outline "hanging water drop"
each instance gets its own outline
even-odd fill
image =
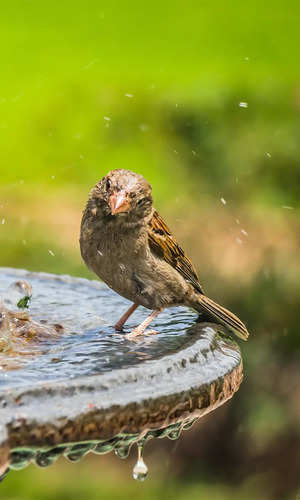
[[[126,459],[128,457],[130,450],[131,445],[127,446],[120,446],[116,448],[115,449],[115,453],[118,457],[122,459]]]
[[[148,472],[148,468],[144,462],[143,458],[143,454],[144,442],[140,440],[137,444],[138,448],[138,458],[133,470],[133,477],[135,480],[144,481],[147,476]]]
[[[170,432],[169,433],[167,436],[170,440],[177,440],[180,436],[182,429],[182,428],[180,425],[179,428],[175,429]]]

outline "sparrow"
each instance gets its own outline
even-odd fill
[[[174,306],[189,306],[209,319],[222,325],[242,339],[246,340],[248,336],[247,328],[237,316],[215,302],[205,294],[193,265],[153,205],[151,185],[139,174],[126,169],[116,169],[108,173],[92,188],[82,217],[80,233],[80,247],[82,257],[88,267],[112,289],[133,303],[114,326],[116,330],[121,331],[125,323],[140,304],[153,312],[126,337],[130,339],[143,334],[152,321],[163,309]]]

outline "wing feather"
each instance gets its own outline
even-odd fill
[[[185,254],[184,250],[180,247],[163,220],[156,210],[155,210],[148,226],[148,230],[149,244],[151,251],[168,263],[182,275],[186,281],[190,282],[200,293],[204,294],[203,288],[201,286],[196,272],[191,261]]]

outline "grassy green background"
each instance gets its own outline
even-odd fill
[[[124,167],[143,173],[152,184],[156,205],[194,261],[208,293],[232,309],[246,321],[252,335],[248,343],[242,346],[245,364],[245,380],[237,396],[176,443],[150,443],[147,461],[152,477],[140,486],[130,480],[130,464],[109,458],[88,458],[78,465],[60,463],[45,471],[32,467],[9,475],[1,486],[1,499],[87,498],[165,498],[166,491],[171,498],[294,498],[299,488],[300,411],[299,406],[299,330],[300,270],[299,261],[300,129],[299,2],[291,1],[287,6],[277,0],[262,2],[153,1],[149,3],[115,1],[47,2],[13,0],[2,4],[0,22],[1,68],[0,97],[0,223],[1,265],[91,277],[81,261],[78,246],[79,218],[90,188],[108,169]]]

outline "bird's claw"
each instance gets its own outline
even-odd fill
[[[143,333],[146,335],[157,335],[159,332],[152,329],[148,330],[147,330]]]
[[[154,335],[158,334],[158,332],[152,329],[144,331],[141,331],[137,328],[136,327],[133,331],[125,335],[125,338],[129,340],[134,340],[138,337],[145,336]]]

